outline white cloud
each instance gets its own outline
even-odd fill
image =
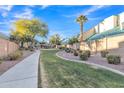
[[[0,6],[0,12],[3,17],[9,16],[8,15],[8,13],[12,10],[13,6],[12,5],[8,6],[7,5],[4,5]]]
[[[89,14],[103,8],[109,7],[106,5],[95,5],[97,6],[93,6],[84,12],[82,13],[85,15],[89,15]]]
[[[9,25],[15,21],[16,20],[2,20],[4,21],[0,21],[0,25]]]
[[[0,33],[2,33],[6,35],[7,36],[9,36],[10,32],[11,31],[0,31]]]
[[[14,14],[14,18],[18,18],[18,19],[22,18],[26,19],[24,18],[29,19],[30,19],[34,17],[34,16],[31,9],[27,8],[25,10],[20,13],[16,13]]]
[[[0,11],[1,9],[4,10],[9,11],[14,7],[11,5],[2,5],[4,6],[0,6]]]
[[[42,4],[41,9],[45,9],[49,7],[49,5],[43,5]]]
[[[77,13],[70,15],[63,15],[63,16],[68,18],[72,17],[76,17],[80,15],[81,14],[85,15],[86,16],[87,16],[96,11],[101,9],[109,7],[108,5],[94,5],[96,6],[91,6],[90,8],[85,10],[78,13]]]

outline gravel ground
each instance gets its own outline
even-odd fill
[[[100,54],[99,53],[97,54],[91,55],[91,56],[88,60],[87,62],[92,63],[93,63],[104,66],[117,70],[122,71],[120,72],[124,72],[124,60],[123,62],[124,56],[122,56],[121,63],[117,65],[112,64],[108,64],[107,60],[105,59],[107,58],[102,58]],[[65,58],[69,59],[80,60],[79,56],[74,56],[73,53],[66,53],[65,51],[61,51],[57,54]]]
[[[29,51],[23,51],[23,56],[17,60],[15,61],[3,61],[0,65],[0,75],[1,75],[9,69],[14,66],[22,60],[27,57],[31,55],[33,52]]]

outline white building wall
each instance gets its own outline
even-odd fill
[[[115,16],[111,16],[107,18],[104,20],[104,27],[105,31],[109,30],[113,28],[114,28],[115,24],[114,25],[114,20]]]
[[[99,25],[96,25],[95,28],[96,33],[99,33]]]
[[[100,33],[104,31],[105,31],[104,22],[101,22],[99,25],[99,33]]]
[[[121,29],[124,29],[124,25],[123,27],[124,24],[122,26],[122,23],[124,23],[124,17],[124,12],[119,14],[120,18],[120,25]]]
[[[96,32],[98,33],[99,32],[100,33],[114,28],[115,26],[115,16],[113,16],[115,15],[111,16],[107,18],[103,21],[97,25],[95,27]]]

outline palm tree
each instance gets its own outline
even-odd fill
[[[83,24],[88,20],[86,16],[82,15],[80,15],[76,20],[76,22],[80,24],[80,34],[79,38],[80,44],[83,40]]]

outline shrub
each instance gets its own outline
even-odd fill
[[[25,50],[28,50],[28,48],[25,48]]]
[[[0,59],[0,64],[2,64],[2,61]]]
[[[34,49],[32,48],[30,48],[30,51],[34,51]]]
[[[74,56],[78,56],[78,52],[76,51],[74,51]]]
[[[81,54],[84,52],[81,50],[79,50],[78,53]]]
[[[109,52],[107,51],[101,51],[101,55],[102,57],[106,57]]]
[[[75,50],[70,48],[70,53],[74,53]]]
[[[66,48],[62,46],[58,48],[61,50],[64,50]]]
[[[77,50],[78,51],[80,51],[79,47]]]
[[[18,51],[16,51],[13,53],[8,55],[8,59],[11,60],[16,60],[22,56],[23,55],[22,51],[16,50]]]
[[[112,55],[108,55],[107,58],[108,63],[111,64],[119,64],[121,61],[120,56]]]
[[[2,58],[0,58],[0,65],[2,62]]]
[[[66,48],[65,51],[65,52],[70,53],[70,48]]]
[[[80,59],[86,61],[84,60],[88,60],[88,56],[86,52],[84,52],[80,54]]]
[[[60,51],[62,48],[63,47],[59,47]]]
[[[90,57],[91,53],[89,50],[85,50],[87,51],[83,51],[88,55],[86,56]]]

